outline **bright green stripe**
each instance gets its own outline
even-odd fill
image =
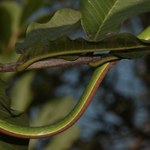
[[[29,136],[38,136],[50,134],[54,133],[59,130],[63,128],[72,122],[77,115],[81,112],[84,106],[87,101],[87,100],[93,89],[93,88],[97,82],[97,81],[107,67],[108,67],[109,63],[103,65],[102,66],[97,68],[94,72],[91,79],[88,84],[88,85],[82,95],[79,101],[71,113],[67,116],[61,121],[55,124],[42,127],[25,127],[16,125],[3,120],[0,120],[0,128],[15,134],[18,135],[23,135],[24,137]]]

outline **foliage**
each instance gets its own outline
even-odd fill
[[[55,3],[51,0],[50,1],[38,0],[36,2],[28,0],[23,0],[19,3],[16,1],[8,1],[0,2],[0,54],[1,52],[0,62],[3,63],[14,61],[23,63],[17,68],[18,72],[23,70],[33,63],[41,60],[53,57],[58,57],[71,56],[77,55],[79,57],[85,55],[93,56],[98,53],[98,56],[108,58],[110,55],[118,57],[118,59],[133,59],[147,55],[150,53],[149,49],[150,45],[149,39],[141,39],[130,33],[120,33],[120,28],[123,22],[133,16],[150,11],[150,4],[149,0],[138,1],[138,0],[127,1],[117,0],[80,0],[79,10],[68,8],[59,9],[55,13],[47,14],[43,17],[51,19],[46,23],[30,23],[30,20],[35,21],[42,19],[40,15],[33,20],[32,18],[41,8],[45,8],[50,4]],[[47,116],[52,116],[51,121],[55,121],[61,118],[65,113],[69,113],[67,109],[71,107],[70,101],[63,101],[58,103],[57,100],[49,102],[43,99],[42,94],[38,97],[40,90],[44,89],[43,91],[50,89],[49,88],[55,91],[57,85],[62,82],[58,80],[53,86],[47,85],[47,83],[49,76],[46,76],[44,71],[41,71],[41,77],[40,73],[35,71],[36,72],[24,72],[11,74],[8,78],[4,72],[1,76],[9,81],[6,82],[12,83],[11,87],[8,91],[9,95],[5,93],[7,87],[1,80],[0,91],[1,91],[0,104],[1,111],[0,116],[1,119],[6,119],[15,123],[28,126],[28,119],[24,111],[28,110],[30,103],[32,106],[34,98],[41,98],[45,104],[42,109],[38,108],[37,120],[31,123],[37,125],[42,124],[47,124],[48,122]],[[48,141],[48,143],[45,147],[45,149],[54,149],[58,150],[70,148],[72,143],[79,137],[79,128],[76,127],[63,134],[59,135]],[[14,138],[3,135],[0,138],[1,149],[27,149],[28,144],[28,140],[23,140],[17,139],[18,143]],[[44,76],[48,77],[45,80],[40,79],[38,82],[42,83],[38,86],[37,79]],[[30,145],[30,149],[34,149],[34,146],[38,143],[34,140],[33,145]],[[54,91],[53,95],[49,95],[45,98],[49,100],[49,99],[54,96]],[[31,114],[35,115],[36,110],[33,109]],[[149,34],[149,27],[144,34]],[[41,87],[43,81],[45,86]],[[9,137],[12,142],[8,142]],[[56,112],[56,106],[59,113]],[[15,48],[16,41],[18,43]],[[62,143],[62,138],[64,139],[63,144]],[[19,55],[16,54],[16,50]],[[55,104],[57,101],[57,107]]]
[[[24,115],[24,113],[18,116],[12,116],[12,114],[10,112],[10,99],[6,93],[6,88],[7,84],[0,80],[0,93],[1,91],[0,100],[0,108],[1,112],[0,119],[3,119],[8,121],[11,122],[16,123],[14,124],[24,125],[28,126],[28,119],[26,115],[25,113]],[[19,139],[5,135],[1,134],[0,141],[0,149],[8,149],[8,150],[12,149],[16,150],[16,149],[20,150],[18,149],[26,150],[28,146],[28,141],[30,140],[25,140]]]
[[[114,0],[108,1],[110,0],[101,0],[99,3],[99,0],[97,0],[91,1],[93,0],[87,1],[81,0],[81,4],[82,22],[83,27],[85,31],[89,36],[92,40],[97,40],[103,38],[108,34],[111,34],[119,28],[123,21],[135,15],[149,11],[149,1],[147,0],[142,1],[132,0],[132,2],[130,1]]]

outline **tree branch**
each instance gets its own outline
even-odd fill
[[[58,67],[63,67],[76,65],[87,64],[101,60],[101,57],[99,56],[83,56],[85,57],[80,57],[77,59],[73,61],[65,60],[63,59],[53,58],[40,61],[34,63],[25,70],[28,70],[39,69],[43,68]],[[0,72],[15,72],[17,67],[22,64],[24,63],[9,63],[7,64],[1,64],[0,67]]]

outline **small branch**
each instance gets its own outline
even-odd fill
[[[77,59],[73,61],[66,60],[62,59],[53,58],[40,61],[34,63],[25,70],[41,69],[43,68],[58,67],[62,67],[71,66],[75,65],[88,64],[92,62],[95,62],[102,59],[101,58],[100,56],[89,56],[91,57],[87,56],[88,57],[83,56],[85,57],[80,57]],[[15,72],[17,67],[23,63],[10,63],[8,64],[1,64],[0,67],[0,72]]]

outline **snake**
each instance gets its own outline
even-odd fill
[[[75,106],[73,110],[65,117],[61,120],[53,124],[43,126],[39,127],[31,127],[21,126],[14,124],[2,119],[0,119],[0,133],[3,133],[12,136],[20,138],[26,138],[24,139],[35,138],[39,138],[52,136],[57,134],[69,128],[70,127],[82,116],[92,100],[98,88],[109,69],[111,68],[114,63],[115,62],[108,62],[96,67],[91,78],[82,95],[78,102]],[[141,39],[148,40],[150,39],[150,27],[149,27],[140,34],[137,37]]]

